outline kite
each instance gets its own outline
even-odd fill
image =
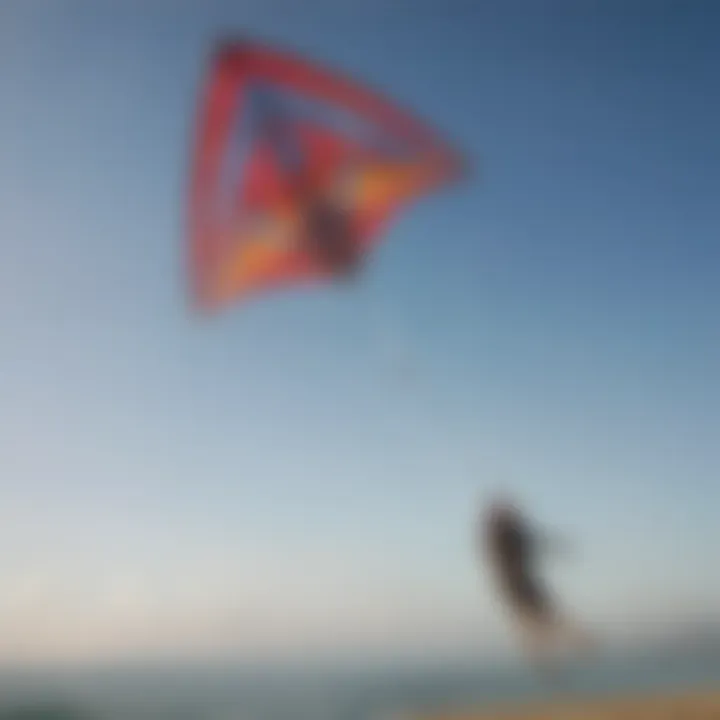
[[[291,54],[244,41],[223,42],[212,57],[199,110],[189,197],[189,261],[191,292],[195,305],[212,310],[261,291],[352,275],[359,271],[362,259],[379,241],[393,216],[410,202],[463,176],[464,159],[432,130],[387,99],[345,77]]]

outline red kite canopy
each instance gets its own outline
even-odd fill
[[[353,226],[352,242],[365,254],[378,240],[389,219],[405,204],[460,176],[462,163],[458,155],[428,128],[384,98],[339,75],[290,55],[243,42],[222,45],[213,59],[199,113],[190,202],[190,269],[194,301],[203,307],[213,309],[254,292],[315,280],[328,274],[312,264],[300,238],[310,191],[340,198]]]

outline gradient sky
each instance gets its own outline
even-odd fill
[[[1,653],[9,659],[137,652],[285,651],[299,648],[370,649],[493,647],[505,633],[471,554],[472,520],[482,493],[507,484],[539,517],[577,542],[576,556],[551,566],[554,582],[591,622],[629,624],[641,619],[681,618],[720,607],[720,576],[712,570],[720,543],[720,324],[720,90],[720,6],[713,2],[614,1],[434,2],[427,0],[299,0],[215,1],[6,0],[0,9],[0,311]],[[395,225],[359,287],[270,295],[207,321],[188,314],[184,270],[184,198],[196,99],[207,55],[217,34],[237,31],[294,48],[373,83],[441,128],[484,168],[472,182],[420,204]]]

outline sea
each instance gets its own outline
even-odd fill
[[[657,691],[720,687],[720,647],[700,652],[655,651],[612,653],[568,665],[549,683],[520,662],[489,664],[487,660],[426,663],[387,663],[354,667],[339,664],[334,667],[257,667],[220,664],[197,667],[133,667],[31,671],[5,670],[0,675],[0,720],[386,720],[514,702],[529,702],[562,698],[575,699]]]

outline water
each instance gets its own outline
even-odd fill
[[[0,720],[249,720],[379,720],[403,713],[473,707],[510,700],[547,699],[553,692],[522,666],[491,667],[449,663],[442,666],[318,670],[255,670],[223,668],[148,670],[114,670],[18,675],[5,674],[0,680]],[[568,668],[555,692],[564,696],[583,697],[629,692],[720,684],[720,651],[701,654],[635,654],[583,663]],[[34,714],[11,714],[9,707],[35,708]]]

